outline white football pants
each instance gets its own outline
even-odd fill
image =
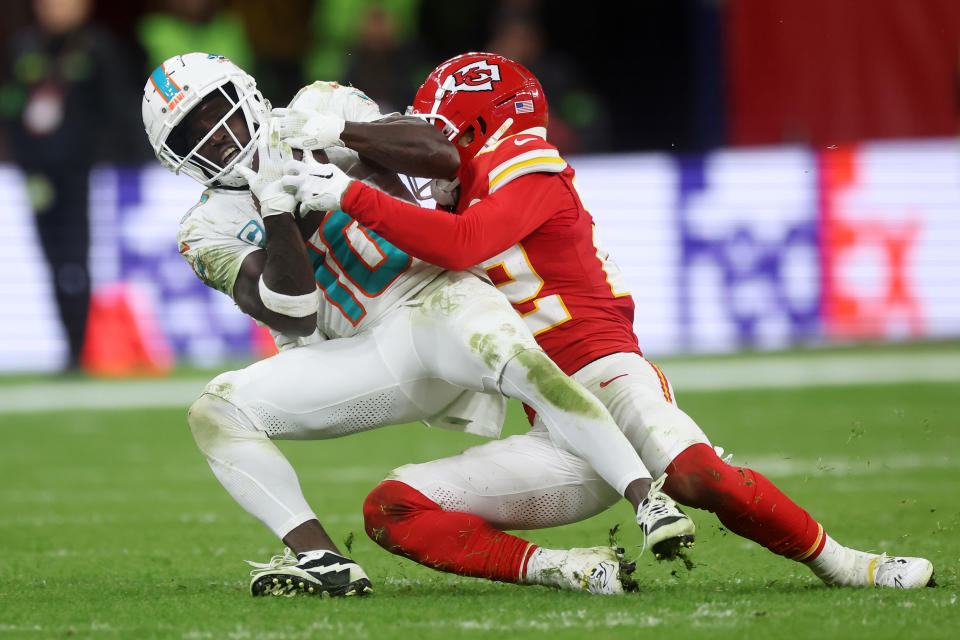
[[[483,518],[498,528],[506,530],[548,528],[586,519],[610,507],[620,498],[583,459],[552,442],[538,414],[531,431],[473,447],[458,455],[425,463],[406,465],[394,470],[386,479],[401,481],[420,491],[446,511],[467,512]],[[660,476],[674,458],[691,445],[710,442],[694,421],[676,406],[672,388],[658,368],[638,354],[617,353],[590,363],[572,376],[604,403],[654,477]]]
[[[196,441],[218,479],[237,501],[281,538],[297,525],[315,517],[303,496],[294,471],[270,439],[325,439],[394,424],[441,416],[461,399],[464,390],[495,391],[522,400],[537,410],[550,443],[585,460],[618,496],[633,479],[650,477],[636,452],[601,403],[585,389],[567,377],[541,351],[522,320],[496,288],[469,274],[448,273],[371,329],[356,336],[293,348],[241,370],[223,373],[208,384],[202,397],[191,407],[188,417]]]

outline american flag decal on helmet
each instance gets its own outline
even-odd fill
[[[533,100],[523,100],[521,101],[517,101],[514,103],[515,109],[515,114],[530,113],[534,113]]]

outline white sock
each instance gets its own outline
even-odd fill
[[[567,581],[557,568],[565,558],[567,554],[567,550],[555,550],[538,547],[530,556],[527,562],[525,583],[557,587],[562,587]]]
[[[873,586],[876,562],[879,555],[859,551],[839,544],[828,535],[824,534],[826,538],[824,546],[820,554],[814,559],[805,563],[822,580],[827,584],[842,586]]]
[[[198,446],[205,456],[214,474],[231,496],[249,513],[262,522],[281,539],[297,526],[316,517],[303,496],[295,471],[277,447],[233,405],[218,397],[205,394],[190,408],[188,420]]]

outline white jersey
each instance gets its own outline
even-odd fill
[[[316,280],[323,296],[317,319],[319,332],[330,338],[351,336],[378,322],[384,315],[414,295],[441,273],[442,269],[411,257],[373,232],[361,226],[340,210],[326,213],[318,229],[307,242],[308,254],[313,264]],[[243,260],[251,253],[264,247],[265,229],[248,190],[208,189],[181,220],[178,233],[179,249],[203,283],[233,297],[233,288]],[[316,82],[301,90],[290,103],[290,107],[337,115],[348,121],[370,122],[383,117],[375,103],[358,90],[325,82]],[[412,202],[412,197],[395,174],[377,170],[364,163],[354,150],[339,147],[326,150],[330,160],[350,176],[393,196]]]

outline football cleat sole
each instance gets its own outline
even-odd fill
[[[362,597],[371,594],[373,590],[371,582],[366,577],[344,585],[332,585],[326,586],[314,583],[297,576],[284,576],[275,574],[260,576],[251,582],[250,588],[252,596],[273,596],[294,597],[300,595],[326,597]]]
[[[651,546],[652,552],[657,560],[673,560],[679,558],[683,550],[691,548],[695,545],[695,534],[682,534],[661,541]]]

